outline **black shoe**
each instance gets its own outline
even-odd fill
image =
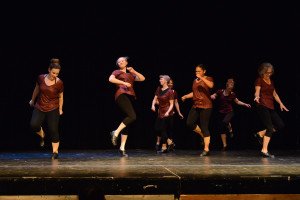
[[[264,144],[263,143],[263,137],[262,137],[257,133],[254,134],[255,139],[256,137],[260,145]]]
[[[262,152],[261,151],[261,156],[265,158],[275,158],[275,156],[271,154],[270,155],[267,151],[266,153]]]
[[[40,147],[44,148],[43,147],[45,146],[44,137],[40,137],[40,145],[39,143]]]
[[[168,150],[166,149],[162,150],[162,149],[156,152],[159,154],[163,154],[168,153]]]
[[[230,139],[231,138],[235,137],[234,136],[233,132],[229,132]]]
[[[158,151],[160,150],[160,145],[158,144],[155,145],[155,150]]]
[[[174,151],[175,145],[175,143],[173,142],[169,145],[168,146],[167,150],[170,151]]]
[[[209,155],[209,151],[207,151],[203,150],[203,151],[200,155],[200,157],[207,156]]]
[[[53,160],[58,159],[58,153],[53,153],[51,159]]]
[[[115,131],[111,131],[113,132],[110,132],[111,137],[111,141],[114,146],[117,146],[117,137],[114,135]]]
[[[125,150],[121,150],[119,149],[120,156],[123,157],[128,157],[128,154],[126,154]]]
[[[223,146],[222,151],[227,151],[228,149],[228,147],[227,146]]]

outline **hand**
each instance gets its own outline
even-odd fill
[[[32,107],[34,107],[34,101],[32,100],[30,100],[29,105]]]
[[[63,110],[61,109],[59,109],[59,114],[62,115],[63,114]]]
[[[180,116],[180,119],[184,119],[184,116],[180,113],[177,114]]]
[[[216,98],[216,96],[214,95],[212,95],[210,96],[212,100],[215,100]]]
[[[169,115],[169,113],[167,111],[164,116],[164,117],[168,117]]]
[[[281,111],[290,111],[282,104],[280,104],[280,107]]]
[[[184,102],[186,98],[185,94],[184,96],[181,97],[181,100]]]
[[[135,72],[135,70],[131,67],[127,67],[127,69],[131,74],[131,72]]]
[[[154,113],[156,111],[155,106],[152,106],[151,109]]]
[[[131,87],[132,85],[130,83],[126,82],[123,84],[128,87]]]
[[[244,104],[245,107],[250,108],[251,108],[251,105],[249,104]]]
[[[254,100],[255,102],[260,103],[259,100],[260,97],[255,97]]]

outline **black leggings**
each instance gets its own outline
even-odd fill
[[[52,142],[55,143],[59,142],[59,133],[58,128],[60,115],[59,114],[59,110],[57,109],[47,112],[43,112],[35,108],[33,111],[32,117],[30,123],[32,131],[37,132],[38,132],[41,130],[41,126],[45,119],[46,117],[47,121],[48,129],[51,139]]]
[[[210,117],[211,116],[212,108],[202,109],[204,108],[196,108],[192,107],[189,113],[187,120],[187,127],[192,130],[196,130],[195,129],[197,125],[197,121],[200,120],[200,124],[199,125],[204,137],[209,137],[210,135],[209,128],[208,130]]]
[[[275,110],[270,109],[263,106],[257,105],[256,109],[257,111],[257,113],[262,123],[266,130],[266,136],[271,137],[274,132],[284,128],[284,124],[282,120]]]
[[[224,134],[228,132],[229,130],[228,131],[228,126],[232,119],[234,115],[233,110],[232,112],[226,113],[218,113],[217,120],[218,120],[217,123],[217,129],[216,129],[219,134]]]
[[[168,138],[169,139],[173,140],[173,134],[174,120],[174,116],[168,116],[170,117],[161,118],[157,117],[155,124],[155,131],[157,134],[157,136],[161,136],[162,137],[161,141],[162,144],[166,144]]]
[[[117,105],[118,105],[121,110],[126,116],[122,121],[126,126],[125,131],[123,128],[122,133],[124,135],[128,135],[128,126],[136,120],[136,114],[132,104],[133,104],[132,102],[134,101],[134,97],[129,95],[123,94],[120,94],[116,100]]]

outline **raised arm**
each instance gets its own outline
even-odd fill
[[[201,79],[209,88],[213,88],[214,86],[214,82],[207,79],[207,77],[201,77]]]
[[[251,105],[243,102],[241,101],[237,98],[235,98],[234,101],[237,105],[244,106],[248,108],[251,108]]]
[[[127,67],[127,70],[131,73],[135,75],[136,75],[135,81],[144,81],[145,79],[145,77],[140,73],[135,70],[131,67]]]
[[[281,111],[286,110],[284,111],[289,111],[284,105],[281,101],[280,97],[279,96],[276,91],[277,90],[274,90],[273,95],[274,98],[277,103],[279,103]]]

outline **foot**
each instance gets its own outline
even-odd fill
[[[275,156],[271,154],[270,155],[267,151],[266,153],[262,152],[261,151],[261,156],[265,158],[275,158]]]
[[[227,151],[228,149],[228,147],[227,146],[223,146],[222,151]]]
[[[155,145],[155,150],[158,151],[160,150],[160,145],[158,144]]]
[[[114,133],[115,133],[115,131],[111,131],[113,132],[110,132],[111,137],[111,141],[114,146],[117,146],[117,138]]]
[[[40,147],[44,147],[45,146],[44,137],[40,137],[40,144],[39,142]]]
[[[54,152],[52,155],[51,159],[53,160],[58,159],[58,153]]]
[[[128,157],[128,153],[127,155],[125,150],[121,150],[119,149],[120,156],[123,157]]]
[[[159,154],[163,154],[168,153],[168,150],[166,149],[162,149],[156,152]]]
[[[257,138],[258,141],[261,146],[263,143],[263,137],[261,137],[258,133],[254,133],[254,137]]]
[[[231,138],[233,138],[234,137],[233,132],[229,132],[230,139]]]
[[[207,151],[203,150],[203,151],[200,155],[200,157],[209,156],[209,151]]]
[[[166,150],[170,151],[174,151],[175,145],[175,143],[173,141],[169,146],[168,144],[168,149]]]

